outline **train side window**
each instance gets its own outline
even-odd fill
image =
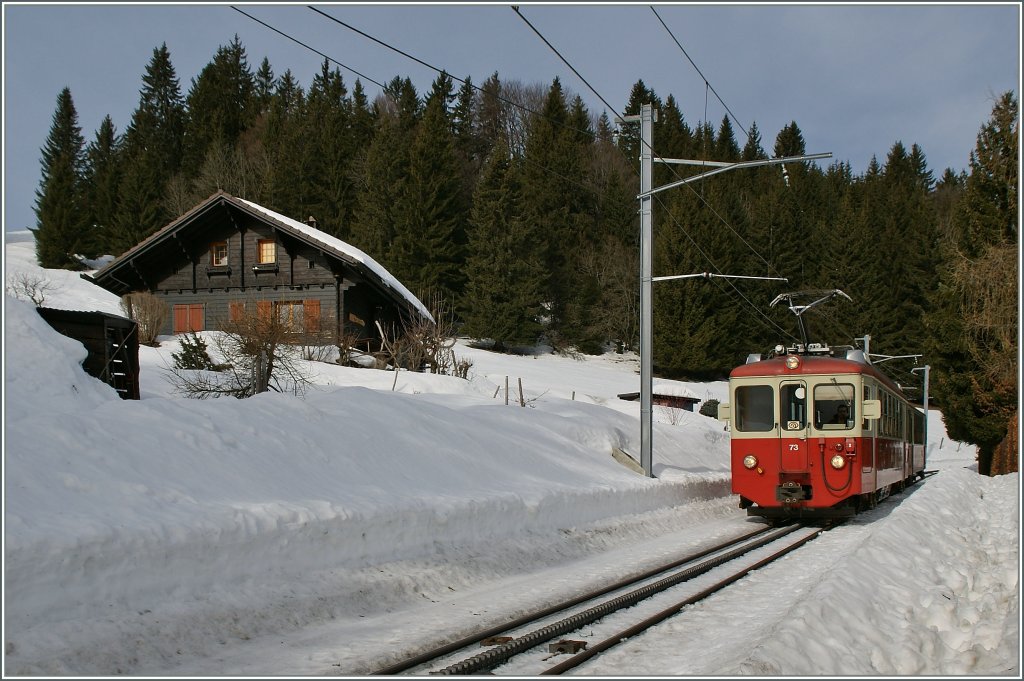
[[[774,413],[774,391],[772,386],[764,385],[738,386],[735,395],[735,414],[737,430],[747,432],[765,432],[773,430],[775,426]]]
[[[847,430],[852,429],[857,418],[854,396],[854,385],[834,383],[816,385],[814,389],[814,416],[815,428],[822,430]]]
[[[803,430],[806,426],[807,409],[806,404],[807,391],[803,383],[791,383],[782,385],[780,397],[782,412],[781,422],[784,430],[794,431]]]

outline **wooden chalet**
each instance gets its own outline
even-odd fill
[[[377,321],[386,329],[395,324],[420,318],[433,320],[425,306],[376,261],[358,249],[316,228],[316,221],[300,222],[248,201],[219,191],[91,275],[82,277],[119,296],[135,292],[150,292],[166,302],[171,314],[160,334],[169,335],[191,331],[216,330],[226,321],[238,319],[252,306],[259,315],[274,314],[301,329],[333,331],[335,339],[347,334],[370,346],[379,340]]]

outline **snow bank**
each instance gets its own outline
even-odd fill
[[[25,302],[7,299],[5,596],[9,669],[19,673],[104,673],[134,670],[139,655],[150,661],[174,656],[182,645],[194,652],[230,617],[237,632],[262,632],[268,610],[279,610],[296,624],[324,618],[322,598],[339,599],[338,574],[441,555],[481,552],[485,546],[527,535],[557,538],[561,531],[609,517],[641,513],[728,493],[725,441],[720,439],[703,472],[669,474],[664,482],[640,477],[611,458],[613,448],[637,449],[636,418],[588,401],[545,398],[544,409],[508,407],[491,395],[491,382],[400,374],[405,392],[373,389],[343,383],[379,373],[390,384],[394,373],[323,366],[320,386],[305,399],[270,393],[246,400],[190,400],[165,396],[125,402],[79,367],[83,346],[54,332]],[[150,349],[144,347],[143,383],[163,380]],[[694,435],[662,435],[663,447],[677,450]],[[718,422],[702,417],[692,425],[719,432]],[[420,392],[433,387],[448,396]]]

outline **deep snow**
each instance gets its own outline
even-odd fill
[[[246,400],[190,400],[173,393],[166,374],[177,340],[141,350],[143,400],[128,403],[82,371],[83,346],[51,330],[28,303],[6,296],[4,309],[5,675],[362,675],[437,642],[498,621],[505,607],[531,608],[751,526],[728,492],[728,436],[719,422],[695,413],[655,408],[654,479],[646,479],[613,459],[613,449],[639,452],[639,405],[615,397],[640,388],[635,357],[569,358],[548,354],[520,357],[497,355],[459,343],[456,353],[473,361],[469,380],[405,373],[394,373],[313,363],[315,388],[303,398],[269,393]],[[974,448],[948,440],[937,411],[930,414],[931,468],[941,470],[911,490],[813,542],[800,551],[575,671],[600,675],[1019,675],[1019,476],[981,477],[974,470]],[[38,269],[29,233],[6,234],[5,282],[22,271],[53,282],[46,306],[120,313],[116,298],[71,273]],[[658,381],[684,394],[724,400],[726,385]],[[517,406],[519,378],[529,406]],[[505,377],[514,393],[505,406]]]

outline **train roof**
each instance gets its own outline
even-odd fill
[[[870,363],[848,359],[826,356],[798,355],[801,365],[795,369],[787,368],[785,362],[788,355],[782,355],[767,359],[748,363],[734,368],[730,374],[730,378],[750,377],[797,376],[803,375],[856,374],[870,375],[901,395],[902,391],[891,379]]]

